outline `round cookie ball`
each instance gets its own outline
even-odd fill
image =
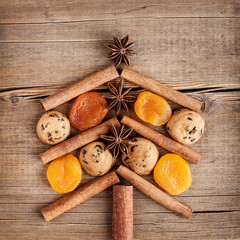
[[[121,156],[121,159],[125,166],[129,167],[130,168],[138,174],[141,175],[146,175],[150,174],[154,167],[158,159],[159,155],[159,153],[157,147],[150,141],[144,138],[138,137],[131,139],[134,143],[133,145],[129,145],[128,148],[128,157],[124,152]]]
[[[169,134],[172,138],[179,142],[183,144],[189,145],[194,143],[198,141],[202,135],[204,131],[205,120],[204,122],[204,120],[199,113],[186,109],[181,109],[175,111],[172,116],[168,122],[166,126]]]
[[[91,143],[90,143],[85,146],[80,150],[79,159],[81,165],[85,171],[89,174],[93,176],[101,176],[108,172],[113,166],[114,165],[116,161],[109,150],[105,151],[104,152],[105,146],[103,142],[96,141]]]
[[[38,122],[37,127],[37,134],[39,138],[42,142],[46,144],[53,145],[57,144],[65,140],[70,135],[70,131],[71,127],[70,126],[70,122],[65,114],[62,113],[54,110],[44,113]]]

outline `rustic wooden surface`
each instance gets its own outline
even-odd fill
[[[62,196],[51,189],[46,178],[46,167],[42,164],[39,154],[49,148],[38,140],[35,131],[36,124],[43,111],[40,106],[39,100],[78,80],[111,64],[105,57],[109,52],[102,44],[111,41],[113,35],[124,36],[129,33],[131,40],[135,41],[134,49],[139,54],[131,58],[133,69],[205,102],[203,115],[206,119],[206,131],[201,140],[192,147],[203,155],[198,165],[190,164],[193,178],[193,183],[190,189],[175,198],[195,209],[192,217],[188,220],[182,219],[164,208],[134,189],[134,239],[240,239],[240,113],[240,0],[207,0],[197,1],[193,0],[109,1],[70,0],[66,1],[28,0],[0,0],[0,149],[0,239],[38,240],[85,239],[111,239],[112,199],[112,189],[108,189],[68,212],[50,222],[45,222],[40,213],[41,209]],[[68,114],[71,102],[56,108]],[[84,173],[82,185],[93,178]],[[165,134],[164,128],[154,128]],[[78,132],[73,129],[72,136]],[[107,89],[105,85],[98,89]],[[165,150],[159,149],[162,155]],[[137,117],[131,112],[131,117]],[[180,107],[173,104],[174,108]],[[148,179],[152,181],[151,175]]]

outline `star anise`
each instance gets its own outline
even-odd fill
[[[128,149],[127,145],[133,143],[131,140],[127,139],[133,130],[134,129],[130,128],[124,131],[124,127],[126,126],[122,125],[119,129],[121,130],[118,132],[114,125],[112,125],[112,136],[108,135],[102,135],[101,138],[107,141],[108,141],[112,142],[106,146],[105,151],[108,150],[113,149],[113,155],[115,159],[119,154],[120,151],[128,155]]]
[[[131,87],[127,89],[123,92],[123,80],[121,79],[119,83],[117,88],[112,85],[111,83],[108,83],[108,87],[111,94],[112,95],[105,95],[103,96],[107,99],[112,99],[108,107],[108,111],[116,106],[116,113],[119,114],[119,112],[120,112],[122,105],[128,114],[128,107],[126,103],[127,102],[132,102],[137,97],[130,95],[127,94],[131,91],[132,87]]]
[[[129,43],[129,35],[126,36],[120,40],[119,38],[115,37],[113,37],[114,41],[114,44],[105,44],[106,47],[112,50],[112,52],[110,53],[108,58],[111,59],[115,59],[116,65],[117,66],[123,61],[125,64],[129,66],[130,64],[130,60],[127,55],[131,55],[136,54],[133,50],[129,49],[134,43],[135,42]]]

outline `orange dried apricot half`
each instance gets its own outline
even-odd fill
[[[187,163],[183,158],[178,155],[174,154],[167,154],[163,156],[162,156],[157,163],[154,169],[154,179],[159,186],[169,193],[173,195],[177,195],[183,192],[189,188],[192,182],[191,173],[190,169]]]
[[[106,100],[100,93],[96,92],[88,92],[81,94],[75,101],[72,106],[70,112],[69,119],[72,126],[82,131],[88,129],[97,125],[102,122],[108,111],[108,105]]]
[[[78,159],[72,155],[64,155],[52,161],[47,170],[47,177],[50,184],[53,189],[54,190],[59,193],[67,193],[73,191],[79,184],[81,180],[82,175],[82,171],[81,166]]]
[[[139,94],[136,101],[134,105],[134,108],[135,112],[140,119],[151,124],[155,126],[160,126],[164,124],[170,119],[172,112],[172,111],[170,106],[165,99],[151,92],[147,91],[146,91]]]

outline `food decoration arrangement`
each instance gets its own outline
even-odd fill
[[[153,200],[184,218],[188,219],[194,210],[170,196],[180,194],[188,189],[191,185],[192,180],[190,168],[187,162],[197,164],[201,157],[200,154],[186,146],[197,142],[204,133],[204,120],[199,113],[201,102],[143,75],[127,68],[123,68],[120,76],[115,66],[110,66],[70,86],[53,95],[40,101],[45,111],[37,125],[37,135],[43,143],[54,146],[40,154],[43,164],[50,163],[47,169],[47,178],[53,190],[59,193],[69,193],[69,194],[41,210],[45,220],[49,221],[113,185],[113,223],[112,235],[113,239],[133,239],[133,186],[119,185],[120,181],[118,174]],[[130,66],[129,55],[136,54],[131,48],[134,43],[129,43],[129,35],[121,40],[114,36],[114,44],[105,44],[112,51],[108,58],[115,59],[117,67],[122,62]],[[56,107],[76,97],[68,116],[53,109]],[[124,79],[144,89],[137,95],[131,92],[132,88],[124,89]],[[93,181],[85,185],[81,185],[82,171],[96,177]],[[93,89],[108,82],[109,94],[101,94]],[[137,121],[127,116],[129,110],[128,105],[129,101],[133,103]],[[166,136],[147,126],[149,124],[160,128],[164,126],[170,136]],[[173,112],[167,100],[176,103],[184,107]],[[111,119],[105,120],[106,114],[114,107],[117,115]],[[80,134],[69,138],[71,127],[78,129]],[[157,184],[152,184],[141,175],[151,175]],[[158,150],[159,146],[170,152],[161,156]],[[120,77],[118,87],[114,86],[110,81]],[[71,152],[79,148],[79,156],[73,156]],[[126,115],[119,117],[121,108],[125,109]],[[117,161],[123,163],[117,165]],[[133,133],[138,136],[132,137]]]

